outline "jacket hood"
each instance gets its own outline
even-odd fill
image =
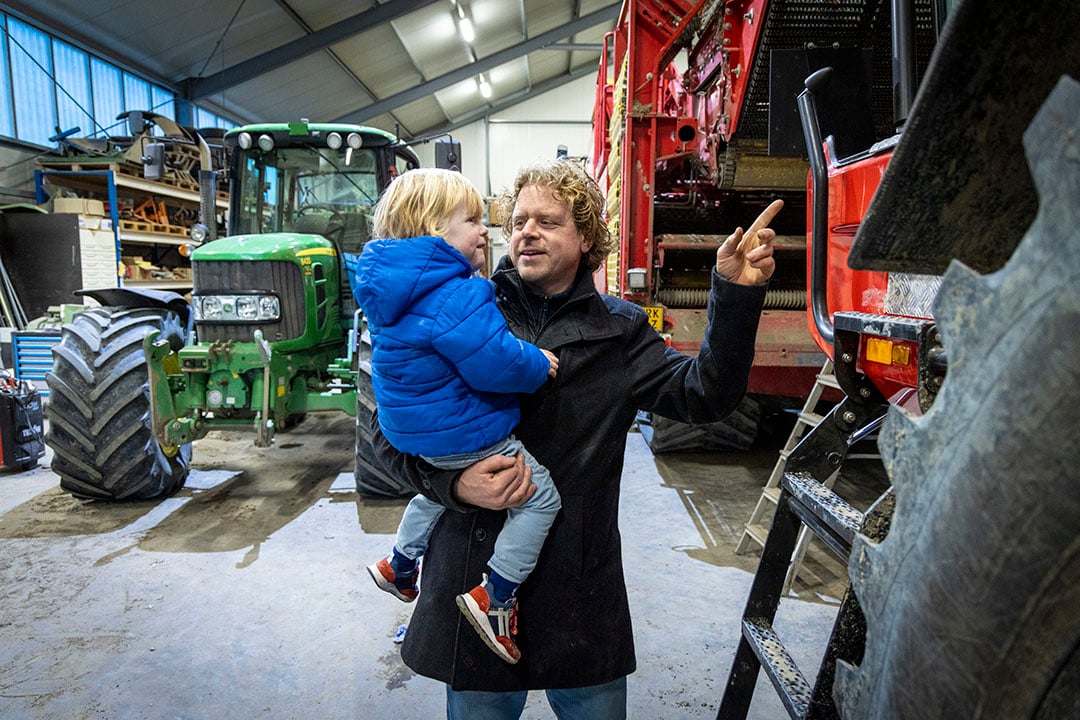
[[[440,237],[421,236],[412,238],[372,240],[366,243],[359,258],[355,278],[355,297],[366,315],[380,325],[391,325],[418,300],[439,286],[456,277],[469,278],[472,274],[471,267],[463,255]]]

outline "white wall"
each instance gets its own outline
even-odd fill
[[[495,195],[510,186],[519,166],[540,159],[554,159],[558,145],[566,145],[570,156],[586,156],[591,152],[592,142],[591,122],[596,82],[595,76],[590,75],[514,106],[487,119],[459,128],[452,133],[453,140],[461,143],[462,173],[475,183],[483,195]],[[414,147],[424,166],[434,166],[434,142]]]

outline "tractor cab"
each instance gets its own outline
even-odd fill
[[[231,151],[230,174],[231,191],[228,230],[229,235],[246,235],[284,232],[321,235],[331,241],[339,252],[358,253],[370,236],[373,208],[381,192],[394,176],[420,165],[416,156],[387,133],[375,129],[341,125],[318,125],[302,123],[245,126],[229,132],[225,138],[226,147]]]

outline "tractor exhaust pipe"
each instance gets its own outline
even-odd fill
[[[201,135],[197,135],[199,143],[200,155],[199,185],[200,195],[200,222],[206,227],[206,241],[217,239],[216,177],[212,164],[211,152],[209,146]]]
[[[834,339],[834,327],[828,309],[827,295],[828,225],[828,180],[827,165],[816,107],[815,97],[828,83],[833,71],[829,66],[811,74],[804,82],[805,90],[798,95],[797,102],[810,165],[813,196],[811,219],[811,267],[809,301],[815,326],[823,341],[832,346]]]

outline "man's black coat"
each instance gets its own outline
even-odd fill
[[[536,569],[518,591],[520,664],[508,665],[487,650],[458,609],[453,598],[479,584],[506,513],[461,506],[451,494],[457,472],[437,470],[416,458],[397,453],[375,428],[375,451],[390,471],[449,508],[436,526],[421,565],[421,593],[401,651],[405,663],[416,672],[449,684],[455,689],[496,691],[578,687],[608,682],[635,671],[635,658],[630,614],[623,574],[618,518],[620,485],[627,434],[639,409],[688,422],[720,421],[736,407],[744,393],[766,286],[748,287],[729,283],[713,273],[709,310],[710,324],[696,359],[677,353],[650,327],[642,307],[595,291],[590,274],[582,272],[564,297],[545,300],[528,291],[514,269],[501,269],[493,276],[501,309],[513,333],[559,355],[559,375],[531,396],[522,396],[522,422],[515,434],[551,474],[562,498],[562,508],[547,538]],[[672,611],[678,612],[678,596],[672,596]]]

